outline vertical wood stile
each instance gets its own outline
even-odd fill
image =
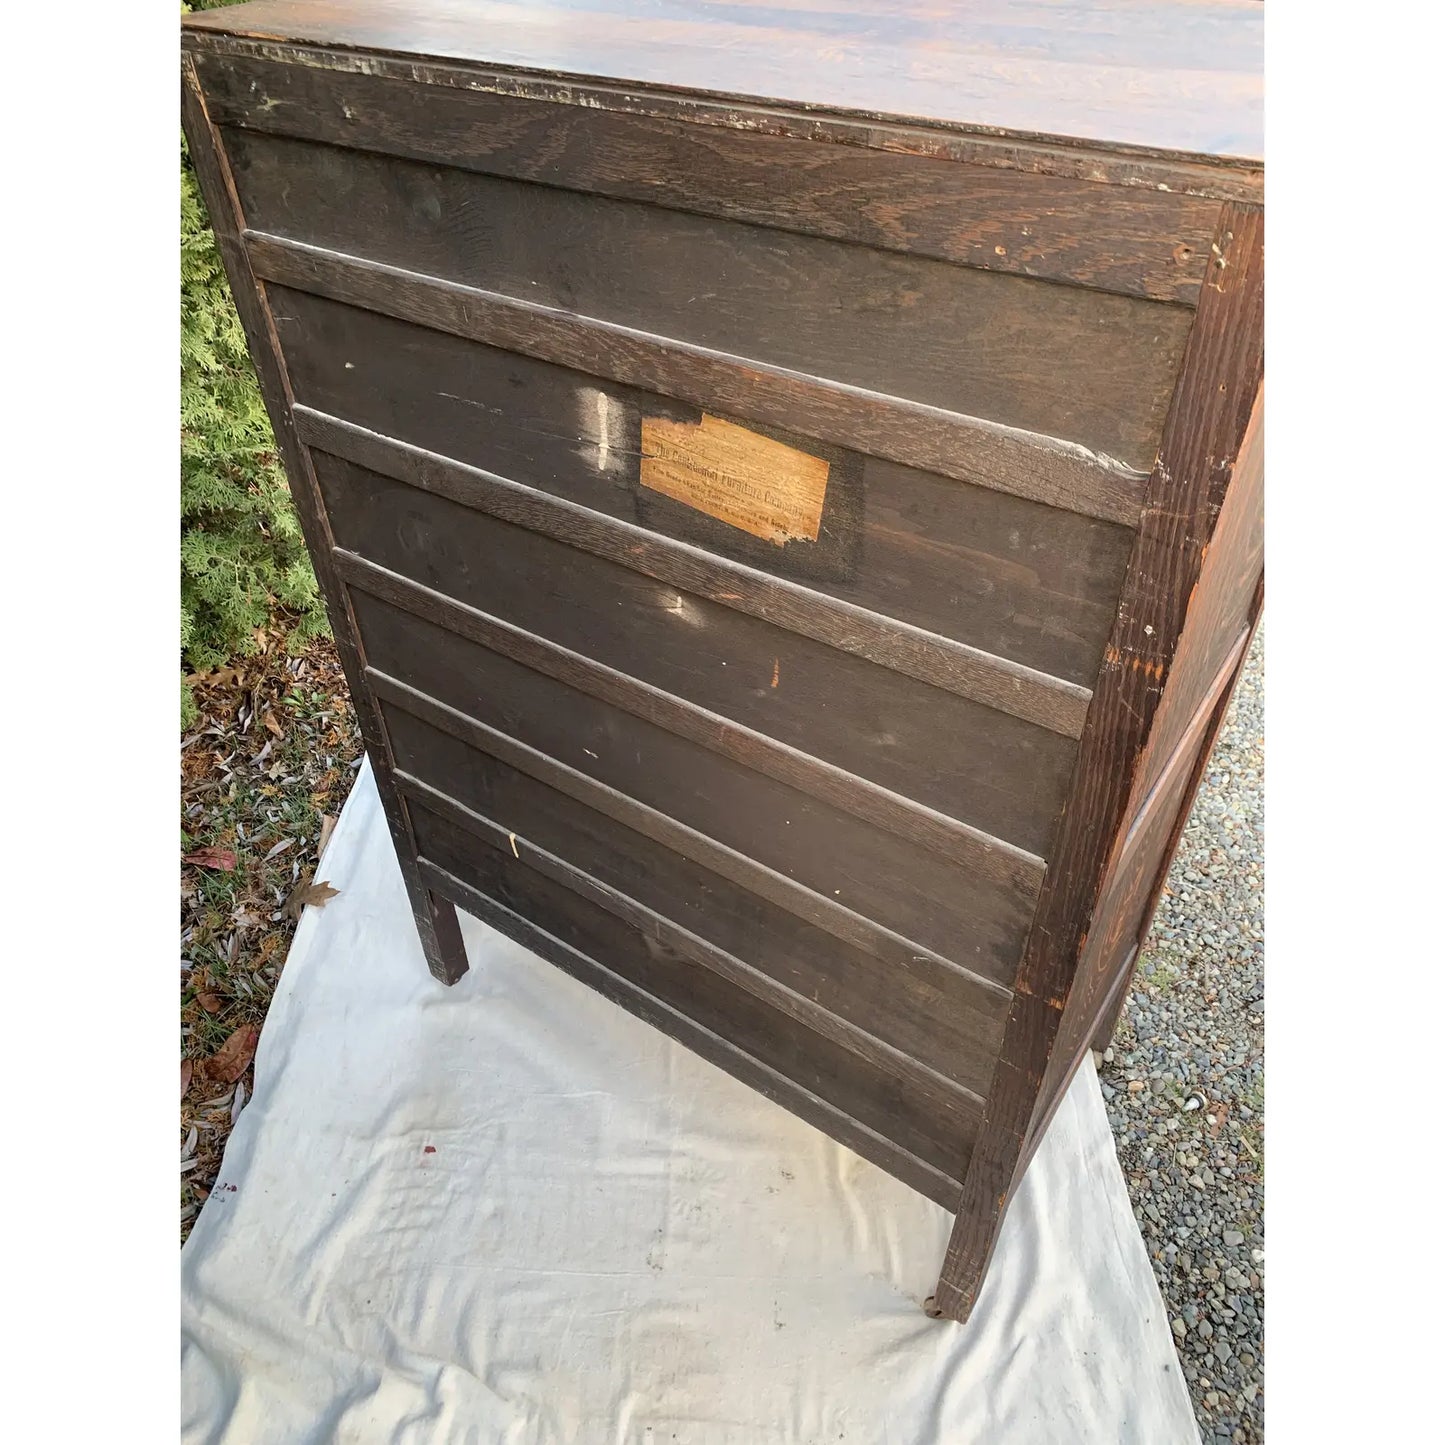
[[[1054,1102],[1041,1097],[1044,1076],[1101,890],[1127,811],[1136,775],[1177,651],[1195,584],[1232,478],[1263,376],[1263,210],[1231,203],[1223,209],[1206,280],[1149,483],[1116,621],[1097,681],[1063,815],[1015,983],[1015,992],[979,1138],[973,1150],[934,1302],[934,1312],[962,1322],[973,1308],[1008,1205],[1026,1164],[1033,1123]]]
[[[396,849],[429,970],[441,981],[454,984],[468,967],[455,908],[428,890],[417,868],[414,835],[407,805],[395,786],[391,756],[377,703],[367,683],[360,639],[345,587],[331,562],[334,543],[308,452],[296,435],[292,411],[294,400],[265,296],[251,269],[240,236],[245,227],[234,182],[198,82],[192,56],[182,54],[182,124],[237,309],[242,320],[305,537],[332,623],[336,643],[391,833],[411,844]]]

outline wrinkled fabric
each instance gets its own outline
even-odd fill
[[[259,1045],[255,1096],[231,1135],[220,1177],[183,1252],[183,1437],[188,1442],[476,1442],[536,1445],[919,1445],[924,1442],[1192,1445],[1198,1437],[1158,1291],[1130,1208],[1091,1065],[1078,1076],[1012,1207],[981,1299],[968,1326],[927,1319],[920,1306],[934,1284],[951,1223],[945,1211],[525,950],[463,915],[471,972],[450,990],[428,976],[371,776],[364,769],[332,838],[320,873],[340,894],[302,919]]]

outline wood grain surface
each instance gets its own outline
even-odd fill
[[[1263,381],[1263,214],[1256,208],[1229,206],[1221,219],[1214,278],[1205,287],[1147,498],[1116,626],[1097,682],[1059,835],[1014,986],[1015,994],[978,1144],[973,1152],[935,1301],[942,1314],[964,1320],[977,1298],[1010,1196],[1025,1164],[1034,1122],[1050,1112],[1056,1100],[1043,1094],[1044,1081],[1108,869],[1122,843],[1144,752],[1172,669],[1224,496],[1234,478]]]
[[[196,59],[243,170],[267,150],[267,139],[283,136],[634,201],[972,266],[1192,304],[1204,275],[1220,203],[1180,188],[1190,181],[1106,185],[1097,175],[1056,175],[1000,161],[1018,158],[1004,150],[969,162],[903,152],[928,138],[875,129],[838,135],[834,143],[759,132],[753,116],[748,129],[507,95],[444,82],[455,74],[430,72],[430,82],[332,68],[343,59],[333,54],[323,66],[201,53]]]
[[[364,641],[377,669],[465,716],[656,810],[900,935],[997,982],[1009,987],[1043,872],[1042,862],[978,850],[972,862],[958,860],[959,837],[952,827],[939,828],[936,841],[908,825],[915,811],[886,794],[872,802],[882,810],[877,818],[858,817],[858,810],[874,811],[839,774],[835,796],[822,799],[806,787],[812,772],[784,752],[773,775],[759,771],[760,758],[743,735],[725,753],[715,745],[715,735],[702,731],[691,737],[454,634],[358,590],[351,597]]]
[[[318,457],[318,467],[338,546],[479,612],[824,761],[1037,854],[1045,851],[1076,752],[1072,739],[672,587],[602,558],[371,473]],[[840,692],[850,698],[846,712],[828,706]]]
[[[691,404],[736,419],[787,428],[805,436],[1112,521],[1136,526],[1146,478],[1128,464],[1076,442],[730,355],[612,323],[263,234],[247,232],[248,258],[257,275],[294,294],[305,293],[496,349]]]
[[[934,1304],[956,1320],[974,1306],[1008,1203],[1084,1050],[1114,1013],[1262,598],[1262,168],[1259,158],[1259,7],[1250,0],[984,0],[968,7],[705,0],[259,0],[185,21],[183,120],[351,686],[429,968],[450,983],[467,967],[454,907],[469,910],[957,1213]]]
[[[248,221],[254,230],[813,376],[1074,442],[1147,471],[1152,462],[1191,316],[1187,309],[1077,287],[1052,285],[933,260],[562,189],[240,132],[230,139]]]
[[[429,0],[423,7],[403,0],[255,0],[249,4],[187,17],[189,29],[468,62],[555,75],[599,77],[725,97],[752,97],[873,115],[912,117],[975,130],[1067,138],[1158,151],[1259,159],[1262,155],[1262,7],[1244,0],[982,0],[962,12],[917,1],[824,8],[805,0],[713,6],[698,0],[593,0],[585,6],[553,0]]]

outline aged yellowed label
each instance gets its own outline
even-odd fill
[[[828,462],[719,418],[704,415],[698,424],[644,416],[641,427],[642,457],[640,471],[641,484],[753,535],[781,545],[791,539],[817,540],[829,473]]]

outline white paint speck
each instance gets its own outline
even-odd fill
[[[624,468],[626,447],[623,437],[624,415],[622,407],[615,399],[595,387],[581,387],[578,392],[580,405],[579,426],[584,435],[591,438],[594,444],[593,463],[600,472],[619,472]]]

